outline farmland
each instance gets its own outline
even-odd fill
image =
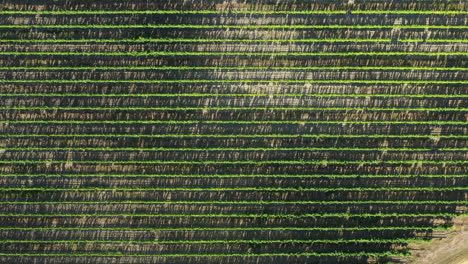
[[[457,218],[468,214],[468,6],[464,1],[436,0],[363,1],[307,0],[283,1],[130,1],[4,1],[0,5],[0,263],[205,263],[384,263],[408,259],[411,249],[451,229]]]

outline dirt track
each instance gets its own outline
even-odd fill
[[[454,229],[449,231],[446,238],[436,240],[428,245],[411,245],[409,246],[419,251],[413,255],[414,256],[409,263],[420,264],[468,264],[468,217],[462,217],[455,219]]]

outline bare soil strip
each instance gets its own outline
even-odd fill
[[[412,256],[407,263],[418,264],[468,264],[468,217],[466,216],[454,219],[454,229],[447,231],[441,231],[440,238],[437,238],[429,244],[425,243],[413,243],[408,246],[412,249]],[[436,236],[438,236],[436,232]]]

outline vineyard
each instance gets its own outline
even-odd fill
[[[235,263],[322,263],[393,263],[407,259],[411,252],[410,243],[427,243],[452,227],[455,217],[468,215],[468,2],[455,0],[346,0],[257,0],[87,1],[5,0],[0,3],[0,263],[103,263],[107,264],[180,263],[194,264]]]

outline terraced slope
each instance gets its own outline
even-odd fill
[[[408,253],[407,243],[430,239],[434,231],[451,226],[453,217],[467,213],[468,7],[464,1],[340,1],[302,0],[277,3],[273,1],[129,1],[4,1],[0,9],[0,263],[358,263],[383,262]]]

